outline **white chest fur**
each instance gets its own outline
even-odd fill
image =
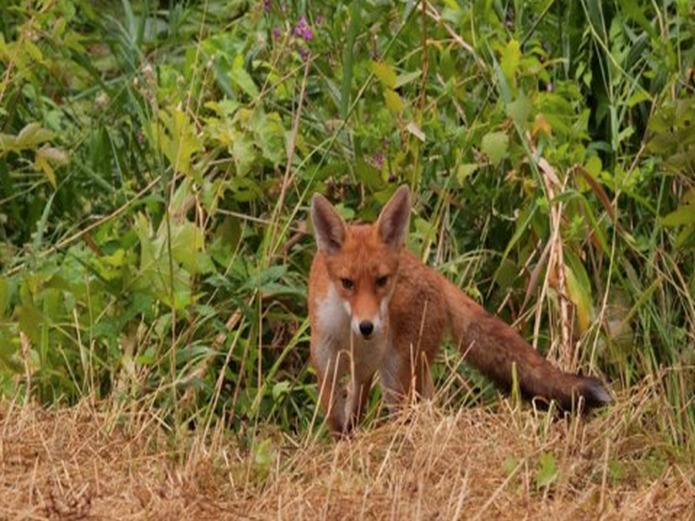
[[[320,332],[320,341],[321,347],[314,354],[319,364],[324,367],[337,367],[341,376],[351,373],[358,380],[364,380],[379,369],[387,344],[386,334],[377,334],[367,340],[354,333],[351,327],[351,316],[349,303],[340,297],[335,287],[331,285],[327,295],[316,302],[317,319]]]

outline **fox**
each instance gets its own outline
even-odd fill
[[[396,189],[373,223],[346,223],[329,201],[319,193],[313,195],[310,212],[317,248],[311,264],[308,285],[308,301],[310,328],[310,361],[317,379],[319,400],[331,431],[337,437],[348,436],[360,423],[364,415],[373,381],[377,374],[382,390],[382,399],[389,411],[396,412],[414,397],[432,399],[435,391],[430,369],[447,332],[467,363],[478,369],[504,390],[509,391],[516,382],[523,397],[555,401],[561,410],[573,410],[581,405],[587,409],[602,407],[613,401],[600,379],[563,372],[548,361],[508,324],[488,312],[445,277],[426,265],[405,248],[411,212],[410,190],[407,184]]]

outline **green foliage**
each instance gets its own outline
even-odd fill
[[[30,392],[42,401],[75,400],[85,395],[154,404],[185,424],[224,420],[240,430],[259,417],[277,422],[287,429],[305,429],[313,422],[316,389],[307,368],[306,277],[314,243],[304,235],[308,196],[319,190],[361,219],[371,219],[399,182],[408,182],[418,195],[410,246],[508,320],[515,320],[566,368],[601,369],[617,391],[660,372],[681,429],[692,433],[695,421],[692,411],[695,324],[693,272],[695,135],[692,69],[695,58],[695,18],[688,2],[525,2],[449,1],[422,11],[419,3],[169,2],[128,1],[116,2],[11,0],[0,7],[0,238],[0,389],[7,395]]]
[[[539,467],[535,482],[538,489],[548,488],[558,477],[559,471],[555,457],[550,453],[542,453],[539,458]]]

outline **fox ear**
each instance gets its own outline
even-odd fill
[[[410,201],[410,192],[407,185],[401,185],[397,190],[382,210],[377,221],[377,229],[382,240],[390,247],[397,250],[401,248],[404,244],[409,227],[409,221],[411,208]]]
[[[312,199],[311,212],[311,217],[319,250],[331,254],[339,251],[345,238],[346,231],[346,227],[345,223],[335,209],[326,198],[319,194],[315,194]]]

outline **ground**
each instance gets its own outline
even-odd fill
[[[296,439],[259,424],[252,449],[242,449],[235,435],[227,429],[191,431],[176,442],[157,414],[115,410],[86,402],[74,407],[48,410],[30,404],[4,403],[0,408],[0,517],[8,519],[394,519],[640,519],[694,520],[695,484],[691,454],[675,445],[661,448],[655,435],[640,426],[649,417],[637,398],[588,418],[557,419],[545,413],[503,402],[494,410],[475,408],[446,411],[429,404],[418,405],[406,418],[364,428],[351,439],[335,442],[316,432]]]

